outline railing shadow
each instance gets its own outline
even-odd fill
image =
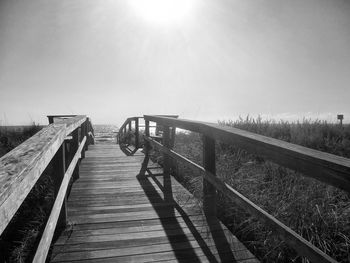
[[[211,235],[218,253],[219,261],[215,256],[205,240],[186,212],[172,197],[170,175],[168,179],[162,174],[153,174],[150,169],[147,169],[148,157],[145,157],[140,171],[137,178],[151,204],[160,203],[165,203],[170,204],[165,206],[154,205],[153,207],[157,214],[174,252],[176,257],[179,262],[188,262],[189,258],[193,262],[200,262],[202,261],[197,255],[192,246],[190,241],[184,232],[183,229],[175,215],[175,211],[179,214],[200,247],[205,257],[211,262],[236,262],[229,243],[226,238],[224,231],[220,223],[215,217],[203,216],[204,222],[203,224],[209,226],[207,235]],[[180,230],[179,235],[183,237],[180,240],[178,235],[173,236],[170,231],[174,229],[174,225]],[[159,194],[154,185],[150,180],[154,182],[164,194],[164,200],[160,194]],[[159,176],[164,178],[163,184],[158,180]],[[164,213],[169,213],[169,217],[164,217]],[[186,247],[186,253],[182,252],[183,247]],[[183,246],[178,246],[180,241]],[[170,230],[169,224],[173,225]]]

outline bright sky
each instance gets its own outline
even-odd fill
[[[32,120],[45,124],[47,114],[88,114],[95,123],[121,124],[126,117],[147,114],[178,114],[183,118],[211,121],[235,118],[240,115],[257,114],[279,118],[298,118],[307,117],[334,118],[337,113],[345,113],[345,121],[350,118],[350,1],[343,0],[124,0],[0,0],[0,124],[27,124]]]

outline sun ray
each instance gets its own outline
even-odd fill
[[[153,23],[162,25],[166,24],[167,25],[182,22],[189,16],[194,5],[197,0],[130,0],[129,2],[133,9],[137,14],[139,16],[148,21]]]

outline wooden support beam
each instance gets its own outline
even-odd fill
[[[73,159],[75,154],[79,147],[79,140],[78,133],[78,129],[75,129],[72,134],[73,138],[71,142],[70,158],[70,162]],[[75,180],[79,179],[79,166],[76,166],[73,173],[73,179]]]
[[[65,158],[65,142],[63,142],[63,143],[56,153],[53,159],[53,172],[54,194],[55,198],[57,197],[64,175],[66,171]],[[57,229],[60,230],[65,228],[66,227],[67,219],[67,212],[66,199],[66,195],[63,201],[62,206],[62,207],[57,224]]]
[[[80,138],[79,142],[81,143],[82,139],[86,136],[86,137],[88,136],[87,133],[87,121],[85,121],[81,126],[80,134]],[[88,143],[86,143],[82,150],[81,155],[82,160],[84,157],[85,159],[85,155],[86,145],[88,145]]]
[[[59,216],[61,209],[66,197],[68,185],[75,167],[77,166],[78,161],[80,157],[81,151],[84,146],[86,141],[86,137],[84,137],[83,141],[77,150],[66,172],[65,172],[63,180],[61,184],[54,204],[49,218],[40,241],[39,245],[33,260],[34,263],[45,263],[46,259],[50,246],[53,237],[54,231],[57,225]]]
[[[164,181],[164,197],[165,201],[171,201],[173,198],[172,194],[171,177],[170,179],[171,173],[171,166],[172,160],[171,160],[169,155],[165,154],[163,154],[163,169],[164,177],[163,175]],[[168,126],[164,126],[163,131],[163,146],[169,149],[170,147],[170,127]]]
[[[203,164],[205,169],[215,175],[216,174],[215,159],[215,140],[207,136],[203,136]],[[216,188],[206,180],[203,180],[203,206],[205,213],[206,213],[211,216],[216,216]]]
[[[234,145],[248,152],[262,157],[275,163],[302,173],[305,175],[350,192],[350,164],[349,159],[297,145],[246,131],[231,127],[221,126],[217,124],[202,122],[187,120],[145,115],[145,120],[156,122],[160,124],[171,126],[175,126],[179,128],[192,131],[197,132],[222,142]]]
[[[139,118],[136,118],[135,121],[135,148],[138,149],[139,147]]]

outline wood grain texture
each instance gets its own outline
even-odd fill
[[[66,135],[65,130],[65,124],[51,124],[23,143],[5,155],[0,160],[0,234],[1,234],[34,185],[53,157],[61,145]]]
[[[58,193],[55,201],[50,215],[42,236],[35,255],[33,261],[33,262],[37,263],[41,263],[46,261],[46,259],[54,233],[59,216],[61,211],[62,205],[65,199],[69,182],[76,167],[79,159],[81,158],[81,151],[82,151],[86,141],[86,137],[85,135],[80,145],[71,161],[71,162],[65,174]]]
[[[117,145],[97,144],[90,148],[80,165],[80,177],[73,185],[68,203],[68,217],[71,227],[67,229],[53,245],[51,262],[148,262],[165,260],[175,262],[189,261],[194,262],[250,262],[258,262],[254,256],[217,220],[207,218],[198,203],[188,191],[171,176],[165,181],[160,168],[150,170],[161,174],[142,174],[143,155],[125,156]],[[165,190],[171,188],[171,196],[166,196]]]
[[[54,119],[55,116],[51,115],[48,120],[53,123],[46,127],[7,154],[0,158],[0,234],[2,233],[38,179],[56,153],[59,148],[70,133],[80,127],[86,120],[86,116],[81,115],[75,116],[71,116],[67,119]]]
[[[222,142],[228,143],[254,154],[258,155],[285,167],[298,171],[306,175],[350,192],[350,160],[346,158],[308,148],[268,137],[249,132],[235,128],[222,126],[217,124],[156,116],[145,115],[145,120],[156,122],[163,125],[174,126],[183,129],[199,133]]]

